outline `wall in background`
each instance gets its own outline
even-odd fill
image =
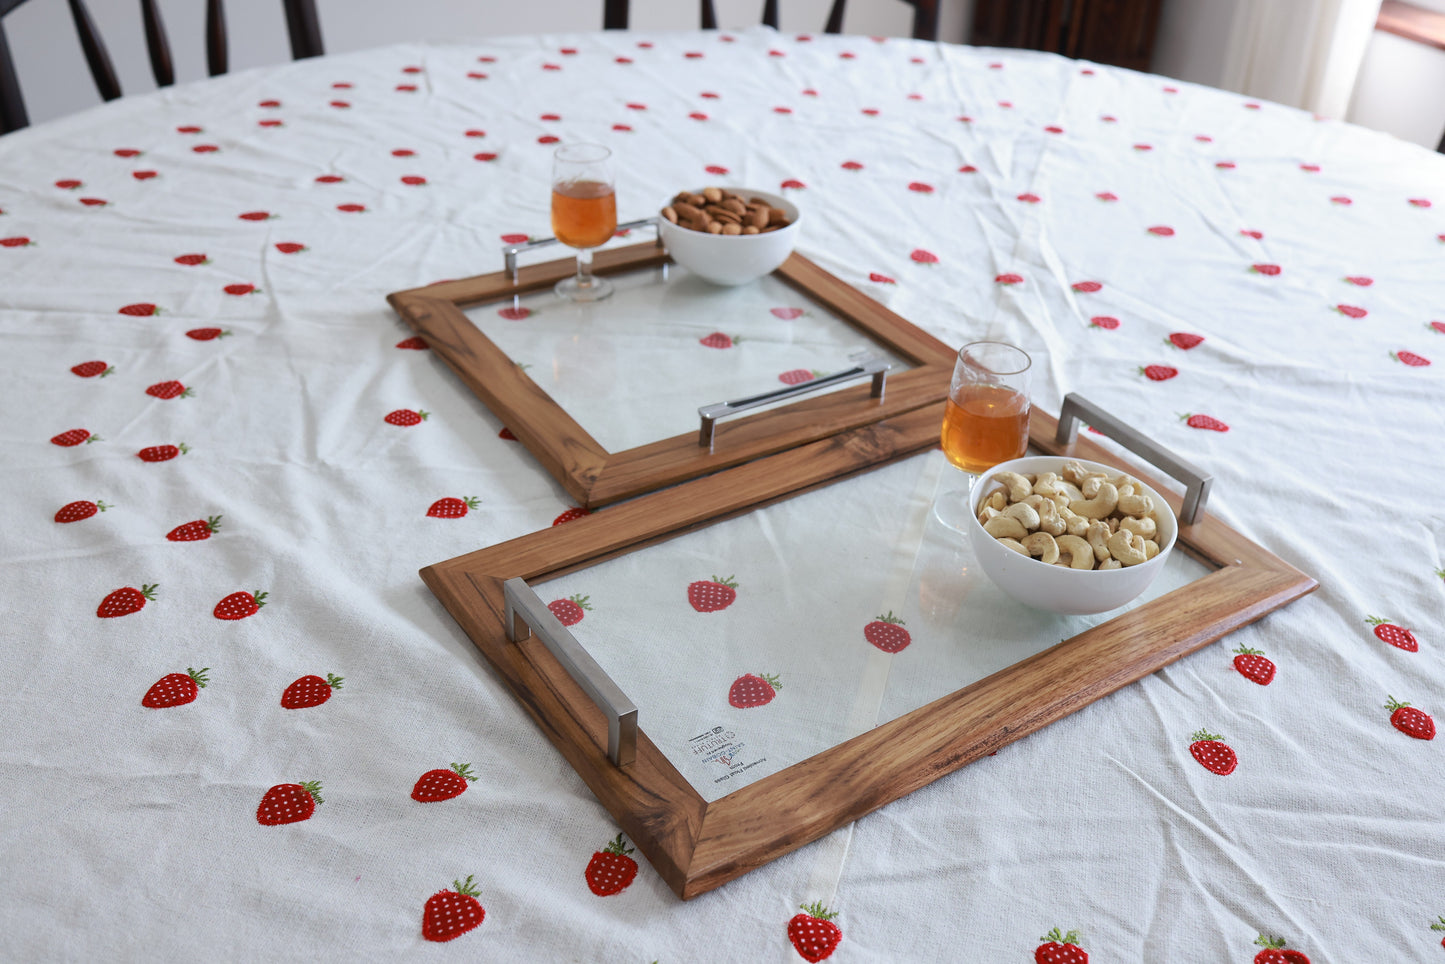
[[[1380,130],[1433,149],[1439,145],[1445,132],[1445,51],[1376,30],[1369,43],[1347,116],[1349,121]],[[1410,0],[1416,5],[1445,13],[1445,0]]]

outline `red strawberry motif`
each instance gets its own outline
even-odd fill
[[[179,256],[173,259],[177,263],[186,266],[192,266],[210,264],[210,259],[203,253],[193,253]]]
[[[71,367],[71,371],[78,376],[84,378],[89,378],[97,376],[106,377],[115,370],[105,362],[100,360],[94,360],[81,363]]]
[[[966,164],[958,168],[958,172],[968,174],[977,173],[978,169],[976,166],[970,164]]]
[[[54,515],[54,522],[59,523],[70,523],[87,519],[112,507],[101,501],[92,502],[87,500],[81,500],[68,503],[60,508]]]
[[[1431,321],[1428,326],[1431,329],[1441,334],[1445,334],[1445,321],[1440,321]]]
[[[567,509],[556,517],[551,524],[555,526],[563,524],[582,518],[591,514],[590,510],[584,507],[572,507]]]
[[[482,152],[476,154],[473,156],[475,160],[483,162],[489,162],[495,160],[498,155],[492,152]]]
[[[860,112],[867,116],[874,117],[879,115],[880,111],[875,108],[865,108]]]
[[[1334,308],[1339,313],[1353,319],[1359,319],[1367,316],[1368,313],[1366,309],[1356,306],[1340,304]]]
[[[0,239],[0,247],[11,247],[32,246],[36,243],[32,241],[27,237],[12,237],[8,238]]]
[[[1391,352],[1391,357],[1397,361],[1412,367],[1425,367],[1431,364],[1430,360],[1413,352],[1402,350],[1397,352]]]
[[[509,233],[500,235],[500,240],[507,244],[522,244],[531,240],[530,236],[522,233]]]
[[[781,182],[780,188],[786,190],[798,190],[806,188],[806,184],[800,180],[796,179],[788,179]]]
[[[713,332],[699,339],[699,343],[707,347],[718,349],[724,349],[731,348],[740,338],[731,337],[724,333],[720,332]]]
[[[1320,165],[1312,163],[1301,163],[1299,166],[1302,171],[1310,173],[1318,173],[1321,169]]]
[[[64,179],[55,181],[55,187],[65,190],[72,190],[77,189],[83,186],[83,182],[76,179]]]
[[[1418,651],[1418,643],[1411,630],[1402,628],[1384,619],[1370,616],[1365,620],[1374,627],[1373,633],[1380,640],[1403,650],[1410,652]]]
[[[1331,197],[1330,201],[1335,204],[1343,206],[1347,206],[1352,204],[1352,199],[1347,196],[1340,195]]]
[[[137,180],[147,180],[155,178],[159,176],[159,172],[152,170],[137,170],[132,173],[132,177]]]
[[[63,432],[51,438],[50,443],[63,447],[72,447],[84,443],[88,444],[100,438],[91,434],[87,429],[77,428]]]
[[[565,599],[554,600],[546,606],[564,626],[573,626],[584,618],[585,611],[592,610],[587,600],[591,597],[580,595],[574,595]]]
[[[1445,916],[1438,916],[1438,923],[1432,923],[1429,928],[1437,932],[1441,931],[1445,931]],[[1445,948],[1445,938],[1442,938],[1441,945]]]
[[[1095,197],[1099,200],[1105,202],[1114,202],[1120,199],[1114,193],[1107,191],[1096,193]]]
[[[1072,284],[1072,289],[1077,292],[1086,293],[1091,293],[1096,292],[1102,289],[1103,285],[1096,281],[1083,281]]]
[[[561,139],[559,137],[552,135],[545,135],[537,138],[537,143],[547,145],[558,143]]]
[[[1041,202],[1041,197],[1031,192],[1027,192],[1017,196],[1017,200],[1021,202],[1033,204]]]
[[[514,441],[518,441],[517,437],[508,428],[504,427],[498,432],[498,437],[505,440]],[[571,521],[569,520],[561,520],[564,521]],[[583,514],[587,514],[584,511]]]
[[[819,373],[815,371],[806,369],[795,369],[780,374],[778,377],[781,382],[788,385],[792,385],[801,384],[813,380],[818,377]]]
[[[91,197],[82,197],[79,200],[82,205],[93,207],[97,207],[106,206],[109,202],[103,199]]]
[[[392,411],[384,417],[384,422],[397,426],[406,427],[416,425],[428,418],[430,413],[420,410],[415,411],[404,409]]]
[[[1193,414],[1185,413],[1179,417],[1191,428],[1224,432],[1230,431],[1228,425],[1210,416],[1202,414]]]
[[[1153,226],[1147,229],[1149,234],[1162,237],[1170,237],[1174,235],[1175,231],[1172,227],[1160,225],[1161,226]]]
[[[325,680],[313,674],[300,677],[287,686],[280,699],[280,704],[283,708],[292,709],[307,708],[323,704],[331,698],[333,691],[342,688],[344,678],[328,672]]]
[[[804,309],[796,307],[777,307],[770,309],[770,313],[776,317],[783,320],[794,320],[805,315]]]
[[[143,609],[147,601],[154,601],[158,584],[143,584],[142,588],[138,590],[132,587],[123,587],[108,594],[97,608],[96,615],[101,618],[115,618],[131,614]]]
[[[865,625],[864,634],[866,640],[881,651],[891,654],[899,652],[911,644],[911,635],[904,627],[904,620],[892,615],[891,610],[886,614]]]
[[[1195,135],[1195,140],[1202,143],[1213,143],[1213,138],[1208,135],[1201,134],[1199,135]]]
[[[422,930],[425,940],[437,942],[449,941],[479,926],[485,918],[485,910],[477,899],[480,892],[473,883],[473,875],[469,875],[464,881],[454,881],[455,890],[441,890],[427,900],[424,907]]]
[[[144,448],[137,453],[137,457],[143,461],[153,463],[167,461],[179,455],[189,452],[189,447],[182,443],[178,445],[168,444]]]
[[[1366,287],[1370,286],[1374,283],[1372,278],[1367,276],[1346,276],[1343,280],[1351,284],[1362,287]]]
[[[782,688],[778,676],[767,674],[745,674],[737,678],[731,685],[728,694],[728,703],[735,708],[750,708],[768,704],[775,698],[777,691]]]
[[[1080,936],[1072,930],[1062,934],[1057,926],[1039,940],[1043,942],[1035,950],[1035,964],[1087,964],[1088,955],[1079,944]]]
[[[1114,330],[1119,328],[1121,322],[1117,318],[1110,316],[1096,316],[1091,319],[1091,326],[1105,330]]]
[[[435,501],[426,512],[426,517],[439,518],[460,518],[466,516],[469,510],[478,508],[479,500],[473,496],[462,499],[447,497]]]
[[[185,333],[188,338],[199,341],[209,341],[230,335],[231,331],[213,327],[208,327],[189,330]]]
[[[861,163],[856,161],[849,160],[844,162],[840,165],[844,170],[855,171],[862,170],[865,166]]]
[[[1428,199],[1424,198],[1411,198],[1407,200],[1410,205],[1421,208],[1429,208],[1432,206],[1432,202]]]
[[[191,148],[193,152],[200,154],[207,154],[219,152],[220,148],[216,145],[206,144],[196,145]]]
[[[285,254],[291,254],[303,252],[309,250],[305,245],[295,242],[280,242],[273,245],[279,252]]]
[[[1236,769],[1238,761],[1234,750],[1222,741],[1222,736],[1211,734],[1204,730],[1198,730],[1190,736],[1193,741],[1189,750],[1196,760],[1209,771],[1218,775],[1229,775]]]
[[[731,576],[724,578],[713,576],[711,581],[695,581],[687,587],[688,601],[697,612],[704,613],[716,612],[725,609],[735,601],[738,585]]]
[[[325,184],[341,183],[345,181],[344,177],[332,174],[322,175],[315,178],[315,182]]]
[[[344,203],[336,206],[336,210],[347,213],[361,213],[367,210],[364,205],[356,203]]]
[[[729,169],[720,165],[707,165],[705,168],[706,173],[721,176],[726,175],[730,173]]]
[[[187,134],[198,134],[203,132],[203,127],[192,125],[178,126],[176,129],[178,133]]]
[[[823,961],[832,954],[842,940],[842,931],[833,921],[837,914],[829,911],[820,901],[809,905],[799,905],[804,912],[792,917],[787,926],[787,933],[790,941],[799,955],[809,962]]]
[[[1184,350],[1188,350],[1197,346],[1205,340],[1203,336],[1194,333],[1176,332],[1170,334],[1166,340],[1175,347]]]
[[[1279,275],[1283,270],[1279,265],[1266,263],[1252,265],[1250,271],[1256,273],[1271,277]]]
[[[324,802],[320,795],[321,785],[316,781],[307,781],[297,784],[284,784],[273,786],[267,791],[257,809],[257,822],[263,825],[278,825],[304,821],[313,815],[316,805]]]
[[[264,211],[253,211],[240,214],[239,219],[251,221],[262,221],[271,219],[277,216]]]
[[[143,152],[137,149],[127,148],[120,148],[113,151],[114,155],[123,158],[132,158],[141,155]]]
[[[1140,152],[1150,152],[1153,148],[1151,144],[1144,143],[1133,144],[1133,149]]]
[[[707,113],[695,111],[688,114],[688,118],[698,121],[706,121],[709,119]]]
[[[634,881],[638,870],[637,862],[630,856],[635,850],[625,845],[623,836],[620,832],[602,851],[594,852],[584,873],[589,888],[596,896],[610,896],[622,892]]]
[[[467,789],[469,782],[473,782],[478,778],[471,773],[469,764],[452,763],[449,769],[434,769],[426,772],[417,780],[411,793],[412,799],[422,803],[437,802],[457,797]]]
[[[143,317],[153,316],[160,314],[160,310],[155,304],[147,303],[137,303],[123,306],[117,313],[130,316]]]
[[[1398,730],[1413,738],[1428,741],[1435,737],[1435,726],[1432,716],[1412,706],[1407,702],[1400,702],[1390,696],[1385,708],[1393,711],[1389,721]]]
[[[219,528],[221,516],[214,516],[204,520],[194,520],[173,528],[166,536],[167,541],[181,542],[207,540]]]
[[[1056,125],[1051,125],[1044,127],[1044,131],[1051,134],[1060,134],[1064,133],[1064,129]]]
[[[913,250],[910,254],[910,258],[915,262],[922,264],[935,264],[939,263],[938,257],[931,252],[920,248]]]
[[[994,279],[995,283],[1008,286],[1022,283],[1025,279],[1020,275],[1016,273],[1006,273],[997,275]]]
[[[427,184],[427,178],[417,175],[407,175],[400,178],[401,183],[410,186],[422,186]]]
[[[1169,366],[1157,365],[1148,365],[1150,366],[1139,367],[1138,372],[1146,376],[1149,380],[1156,381],[1164,381],[1176,377],[1179,373],[1178,369]]]
[[[264,600],[268,593],[259,591],[252,593],[240,591],[229,594],[217,603],[213,610],[215,618],[225,620],[238,620],[246,618],[258,612],[260,607],[266,604]]]
[[[1263,239],[1263,235],[1260,231],[1248,229],[1242,229],[1240,232],[1241,235],[1257,240]]]
[[[1235,169],[1237,165],[1232,161],[1222,161],[1216,162],[1215,167],[1218,169],[1231,170]]]
[[[1253,960],[1254,964],[1310,964],[1308,957],[1301,952],[1291,949],[1285,949],[1285,939],[1260,934],[1254,944],[1266,948],[1257,953]]]
[[[917,193],[930,194],[934,192],[933,186],[923,182],[915,182],[908,184],[908,190]]]
[[[1262,651],[1242,645],[1233,651],[1238,654],[1233,658],[1233,664],[1237,671],[1246,678],[1262,686],[1269,685],[1275,675],[1276,667],[1274,663],[1263,655]]]
[[[179,397],[183,398],[192,397],[194,393],[193,389],[184,386],[180,381],[168,380],[151,385],[145,390],[146,394],[161,400],[167,400]]]
[[[206,675],[208,668],[204,667],[198,671],[188,667],[187,673],[171,673],[161,678],[151,686],[142,699],[141,704],[148,708],[167,708],[191,703],[198,697],[198,688],[204,688],[208,681]]]
[[[871,272],[869,275],[869,280],[875,283],[886,284],[897,284],[894,278],[875,272]]]
[[[521,321],[531,316],[534,312],[530,308],[518,306],[509,306],[498,310],[498,315],[506,320],[513,321]]]

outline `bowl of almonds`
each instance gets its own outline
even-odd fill
[[[1038,455],[1005,462],[983,473],[971,493],[974,516],[968,524],[971,544],[984,572],[1004,593],[1033,608],[1073,615],[1100,613],[1123,606],[1143,593],[1163,568],[1177,538],[1179,524],[1170,506],[1155,489],[1109,465],[1081,460]]]
[[[796,244],[800,228],[800,212],[796,206],[778,195],[739,187],[708,187],[699,190],[678,192],[661,211],[658,235],[674,261],[706,280],[719,285],[732,286],[746,284],[777,269],[789,256]]]

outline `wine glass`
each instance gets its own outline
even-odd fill
[[[995,465],[1024,456],[1029,440],[1029,404],[1028,387],[1031,358],[1021,349],[1005,342],[983,341],[966,344],[958,353],[941,431],[941,446],[951,464],[959,470],[958,484],[935,496],[934,513],[945,526],[963,532],[973,511],[970,500],[971,490],[980,473]]]
[[[578,249],[576,275],[559,281],[554,289],[558,295],[576,302],[589,302],[604,299],[614,291],[611,283],[591,274],[592,249],[602,245],[614,235],[617,224],[614,178],[610,149],[599,144],[578,143],[562,145],[555,150],[553,159],[551,213],[553,233],[562,244]]]

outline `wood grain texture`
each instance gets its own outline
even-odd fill
[[[606,758],[606,727],[601,715],[541,644],[506,643],[501,583],[511,577],[542,581],[719,521],[930,447],[937,442],[942,405],[920,409],[624,503],[572,522],[428,567],[421,575],[537,722],[677,894],[684,899],[706,892],[1121,688],[1316,588],[1314,581],[1208,515],[1180,531],[1179,546],[1220,567],[1217,571],[883,725],[707,804],[645,735],[646,711],[635,764],[618,769]],[[1057,421],[1036,409],[1031,421],[1032,441],[1041,449],[1116,465],[1163,491],[1164,487],[1082,436],[1064,450],[1052,443]]]

